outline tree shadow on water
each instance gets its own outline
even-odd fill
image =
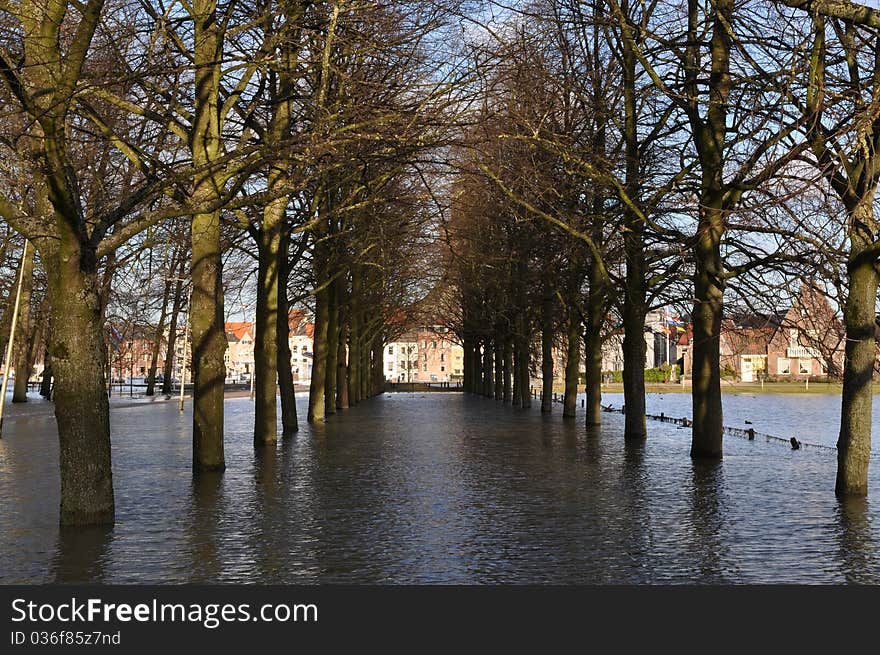
[[[722,461],[694,459],[692,463],[692,473],[689,504],[691,535],[691,552],[699,577],[695,582],[718,583],[727,582],[724,564],[728,554],[728,545],[723,541],[722,531],[724,524],[724,482]]]
[[[873,534],[871,517],[869,511],[869,499],[862,497],[853,497],[849,498],[841,498],[838,502],[835,514],[836,526],[836,534],[839,550],[838,558],[846,584],[877,584],[880,580],[880,563],[876,554],[877,544]]]
[[[104,581],[108,546],[112,540],[113,526],[91,526],[87,527],[71,526],[62,526],[59,531],[55,554],[51,561],[50,568],[54,582],[60,584],[83,583],[100,583]]]

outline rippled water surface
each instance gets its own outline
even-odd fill
[[[833,451],[789,449],[776,444],[727,438],[723,464],[695,466],[688,456],[690,431],[652,422],[646,447],[626,449],[622,441],[623,416],[606,413],[603,429],[589,433],[581,423],[539,413],[502,407],[494,401],[455,394],[387,395],[359,405],[318,428],[307,427],[274,449],[255,454],[250,435],[251,405],[248,399],[227,399],[227,473],[192,481],[189,413],[179,416],[175,402],[113,407],[112,417],[117,523],[111,530],[58,530],[57,440],[49,404],[13,408],[0,443],[0,582],[224,583],[880,583],[880,488],[876,458],[871,473],[871,500],[839,504],[833,494],[836,463]],[[797,410],[797,401],[780,394],[771,406],[774,413]],[[727,410],[725,424],[736,417]]]

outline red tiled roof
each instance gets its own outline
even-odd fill
[[[240,341],[246,334],[250,334],[253,338],[253,322],[227,322],[225,325],[225,331],[229,334],[234,335],[235,339]]]

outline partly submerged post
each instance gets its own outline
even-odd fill
[[[8,386],[10,365],[12,357],[17,319],[19,311],[21,291],[24,274],[24,267],[29,241],[25,239],[21,261],[19,268],[19,276],[11,320],[10,329],[10,333],[7,348],[2,385],[0,385],[0,438],[2,438],[3,411],[5,404],[5,399]]]

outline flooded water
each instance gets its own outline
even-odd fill
[[[841,400],[839,395],[814,393],[784,393],[780,394],[739,392],[723,394],[723,417],[725,425],[738,428],[752,428],[759,432],[785,438],[795,437],[802,442],[828,446],[836,446],[840,423]],[[690,393],[651,393],[646,395],[646,410],[650,414],[692,418]],[[872,451],[880,454],[880,402],[875,402],[873,410],[873,428]],[[603,394],[603,404],[619,408],[624,404],[623,394]]]
[[[768,443],[727,438],[723,463],[697,466],[689,459],[690,431],[667,424],[649,423],[649,440],[643,448],[625,448],[622,438],[623,415],[606,414],[603,429],[589,433],[581,423],[539,413],[502,407],[494,401],[452,393],[387,395],[361,404],[317,428],[307,428],[274,449],[255,454],[250,435],[251,405],[247,398],[227,400],[227,473],[192,481],[189,413],[179,416],[176,403],[118,404],[112,413],[117,522],[112,529],[58,530],[57,444],[47,403],[13,408],[0,443],[0,583],[97,582],[114,583],[678,583],[880,583],[880,470],[873,464],[870,499],[840,504],[833,495],[836,462],[833,451],[791,449]],[[777,414],[796,411],[798,399],[781,394],[772,406]]]

